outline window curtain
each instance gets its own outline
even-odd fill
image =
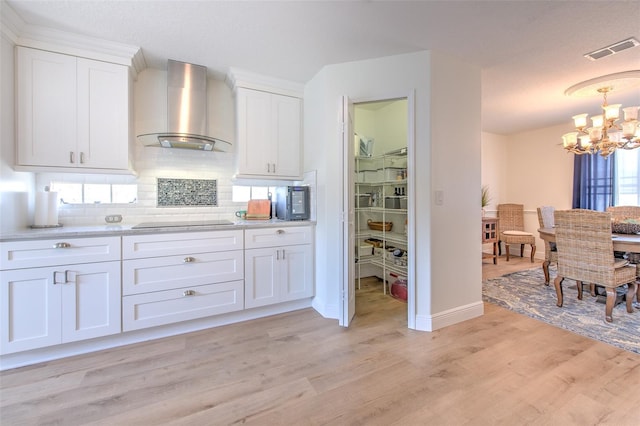
[[[615,152],[607,158],[604,158],[598,154],[574,155],[574,164],[573,201],[573,208],[586,209],[601,211],[605,211],[608,206],[612,206],[614,201],[615,163]]]

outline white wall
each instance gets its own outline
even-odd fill
[[[327,66],[306,85],[305,93],[305,169],[318,169],[318,217],[316,257],[316,299],[313,304],[324,316],[337,318],[340,299],[341,279],[339,272],[342,231],[340,219],[343,189],[341,136],[338,130],[341,95],[348,95],[353,101],[404,97],[415,93],[415,168],[409,170],[414,173],[414,215],[410,212],[410,221],[415,221],[414,229],[417,245],[414,255],[416,267],[416,324],[419,329],[435,329],[460,320],[465,315],[472,317],[482,313],[480,263],[467,262],[464,268],[459,267],[460,259],[479,259],[480,243],[477,238],[481,215],[478,200],[480,189],[480,71],[441,53],[420,52],[411,54]],[[432,202],[433,189],[441,189],[446,193],[444,205],[435,207]],[[460,130],[458,114],[463,104],[463,116],[468,118],[468,125]]]
[[[15,94],[14,85],[14,42],[2,31],[1,39],[0,66],[0,232],[26,227],[32,222],[28,219],[33,215],[34,198],[33,194],[34,186],[34,177],[32,173],[14,172],[13,167],[15,155],[15,127],[14,98]]]
[[[447,55],[433,52],[432,56],[430,109],[431,143],[432,158],[430,162],[424,162],[418,154],[416,168],[419,172],[425,165],[431,165],[432,191],[444,191],[444,205],[432,204],[431,232],[431,318],[435,328],[449,324],[448,318],[451,314],[453,322],[467,313],[469,318],[483,313],[481,278],[482,274],[480,258],[481,244],[478,237],[482,214],[479,200],[481,189],[481,75],[479,69]],[[418,180],[416,188],[421,188],[422,180]],[[419,293],[427,292],[421,287]]]
[[[490,203],[485,209],[487,216],[496,216],[496,206],[500,203],[500,199],[506,199],[508,177],[506,169],[507,163],[507,150],[509,139],[507,136],[483,132],[482,136],[481,155],[482,159],[481,164],[482,184],[487,185],[489,189]]]
[[[354,128],[356,133],[362,136],[374,139],[374,146],[373,155],[381,155],[385,153],[402,147],[406,147],[407,135],[407,104],[406,100],[396,100],[379,103],[382,107],[370,109],[370,104],[355,104]],[[359,146],[356,146],[356,153],[359,152]]]
[[[571,209],[572,201],[574,155],[566,152],[561,145],[561,135],[571,130],[571,122],[560,125],[504,136],[487,133],[482,134],[482,183],[490,185],[492,200],[489,215],[495,215],[495,205],[502,203],[517,203],[525,205],[525,229],[536,234],[536,258],[544,259],[544,242],[538,238],[536,230],[539,228],[536,209],[543,205],[550,205],[558,209]],[[530,253],[529,248],[525,246],[525,257]],[[519,255],[519,250],[514,249],[513,254]]]

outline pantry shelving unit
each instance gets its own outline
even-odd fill
[[[407,175],[407,156],[406,147],[378,156],[367,157],[359,156],[355,158],[355,185],[356,263],[358,274],[358,286],[360,287],[361,272],[364,265],[374,265],[381,268],[384,294],[390,289],[391,279],[394,275],[406,279],[407,275]],[[379,230],[370,228],[368,221],[380,223]],[[390,229],[383,225],[391,222]]]

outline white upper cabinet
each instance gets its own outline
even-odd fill
[[[112,173],[130,172],[130,103],[131,83],[129,70],[127,66],[23,47],[17,47],[16,75],[17,85],[17,169],[35,171],[58,171]]]
[[[242,88],[238,88],[236,94],[237,110],[238,164],[237,177],[297,179],[301,178],[301,140],[302,136],[301,119],[301,100],[298,98]]]
[[[229,79],[234,90],[236,101],[237,169],[236,178],[302,180],[303,169],[302,148],[302,92],[302,88],[296,84],[232,69]]]

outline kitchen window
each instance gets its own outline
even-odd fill
[[[103,184],[81,183],[51,182],[51,191],[58,192],[61,204],[131,204],[137,202],[137,184]]]
[[[267,186],[242,186],[234,185],[232,188],[232,202],[246,202],[252,199],[268,199],[270,194],[274,194],[276,188]]]
[[[614,185],[614,204],[621,206],[636,206],[640,205],[640,179],[639,175],[640,167],[640,149],[632,150],[626,150],[620,149],[616,151],[615,159],[616,163]]]

